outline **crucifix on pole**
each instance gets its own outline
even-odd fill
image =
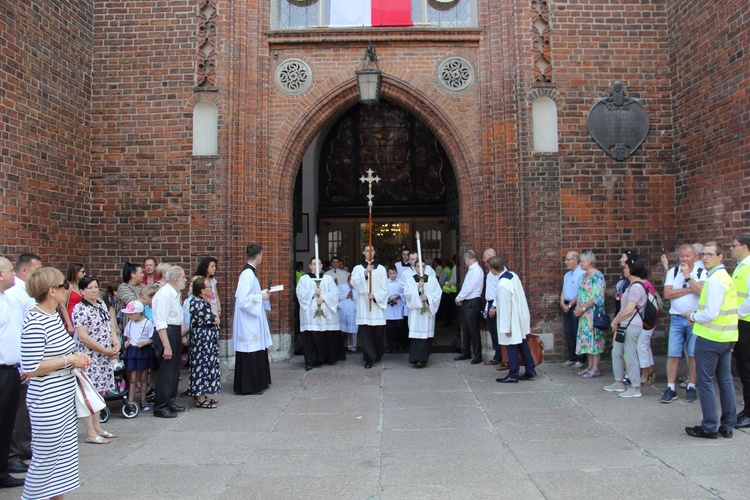
[[[373,250],[372,233],[373,222],[372,221],[372,210],[373,204],[372,183],[381,181],[378,175],[373,176],[373,171],[370,167],[366,172],[367,176],[362,175],[359,180],[363,183],[368,182],[368,196],[369,222],[368,226],[369,230],[369,246],[371,251]],[[369,283],[369,293],[372,294],[372,274],[370,270]],[[369,310],[372,311],[372,298],[369,301]]]

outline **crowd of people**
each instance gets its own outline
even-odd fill
[[[185,300],[182,295],[188,281],[184,269],[148,258],[142,264],[125,263],[121,284],[104,288],[79,262],[70,265],[65,276],[55,268],[43,267],[41,257],[27,252],[14,262],[0,256],[0,445],[0,487],[24,486],[23,498],[58,497],[78,486],[78,437],[74,399],[76,388],[74,370],[84,371],[100,394],[115,389],[113,361],[123,356],[130,384],[127,400],[134,402],[137,393],[140,411],[171,419],[186,408],[176,403],[183,346],[188,346],[190,369],[188,391],[198,409],[217,409],[221,383],[219,340],[221,316],[215,257],[206,257],[198,265]],[[349,273],[337,257],[325,273],[316,257],[309,262],[309,273],[297,274],[296,290],[306,370],[345,359],[346,352],[360,349],[366,370],[388,353],[409,350],[408,362],[420,369],[427,365],[438,316],[450,323],[458,312],[461,330],[456,361],[471,360],[509,373],[496,379],[498,383],[518,383],[538,376],[528,341],[531,330],[529,307],[521,280],[490,247],[480,260],[472,249],[462,255],[467,271],[459,290],[454,262],[433,259],[434,268],[419,261],[418,254],[405,248],[400,262],[381,264],[375,258],[375,248],[366,245],[361,262]],[[677,373],[684,352],[688,365],[684,399],[691,403],[700,400],[703,418],[700,425],[685,428],[687,435],[703,438],[732,437],[734,428],[750,427],[750,407],[737,412],[731,361],[734,352],[745,405],[750,398],[750,234],[738,234],[732,239],[731,254],[737,264],[731,276],[724,267],[725,249],[717,242],[679,246],[679,263],[670,269],[666,256],[661,257],[666,276],[662,297],[669,301],[667,386],[660,402],[667,405],[678,398]],[[660,295],[647,278],[647,265],[634,249],[621,255],[622,276],[615,286],[616,313],[606,327],[605,280],[593,252],[567,251],[560,302],[568,358],[561,366],[573,368],[582,379],[602,378],[601,361],[607,334],[612,336],[612,382],[602,388],[625,398],[641,397],[641,386],[653,384],[657,376],[651,344],[654,326],[646,316],[650,306],[659,307]],[[256,273],[263,260],[262,246],[253,243],[246,248],[246,262],[235,293],[233,340],[235,353],[234,393],[260,395],[272,384],[268,350],[272,343],[267,317],[272,289],[262,287]],[[98,412],[84,418],[85,442],[102,446],[118,436],[102,428]],[[479,318],[486,319],[495,356],[484,361]],[[721,411],[717,408],[714,382],[718,386]],[[27,472],[25,481],[9,474]]]
[[[731,276],[724,267],[725,251],[721,244],[714,241],[703,244],[682,244],[678,250],[679,263],[670,269],[666,255],[662,255],[661,264],[667,272],[662,295],[669,303],[668,355],[666,369],[666,388],[659,402],[668,404],[678,399],[677,375],[680,361],[685,354],[689,374],[682,385],[687,403],[700,402],[703,417],[700,425],[685,428],[687,435],[701,438],[732,437],[734,428],[750,428],[750,340],[750,234],[742,233],[732,239],[731,256],[737,263]],[[616,285],[616,311],[609,328],[596,327],[595,314],[601,316],[605,297],[604,276],[595,267],[596,257],[590,252],[568,252],[564,258],[567,268],[560,297],[568,359],[561,365],[579,370],[578,375],[588,379],[602,376],[599,364],[605,345],[605,335],[612,333],[613,382],[603,388],[624,398],[642,397],[641,386],[653,384],[657,376],[651,344],[654,325],[647,324],[646,317],[650,302],[654,309],[661,307],[661,297],[647,278],[647,265],[635,250],[626,250],[621,256],[622,276]],[[731,369],[733,353],[742,389],[745,408],[737,413],[734,383]],[[716,403],[715,384],[719,387],[720,415]]]

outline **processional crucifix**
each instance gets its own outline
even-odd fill
[[[370,168],[365,172],[368,174],[366,178],[363,174],[360,178],[361,183],[368,182],[368,194],[366,197],[368,198],[369,218],[369,246],[371,251],[373,250],[372,233],[373,222],[372,221],[372,210],[373,204],[372,183],[381,181],[378,175],[373,176],[374,171]],[[369,283],[369,293],[372,294],[372,273],[370,270]],[[369,310],[372,311],[372,298],[369,301]]]

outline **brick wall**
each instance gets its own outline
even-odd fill
[[[670,0],[669,39],[670,64],[675,74],[672,90],[674,101],[674,132],[676,172],[675,186],[677,207],[676,230],[678,242],[717,240],[727,246],[733,234],[750,231],[750,137],[748,133],[750,121],[750,94],[748,90],[750,38],[747,23],[750,13],[750,4],[743,0],[716,1],[712,0]]]
[[[93,10],[88,2],[59,2],[51,0],[39,0],[32,2],[0,2],[0,239],[0,254],[15,258],[20,253],[30,251],[41,255],[45,265],[54,265],[65,271],[69,262],[85,260],[89,249],[88,238],[90,139],[91,56],[93,45]]]
[[[200,1],[195,0],[120,2],[96,0],[92,4],[61,7],[46,1],[0,8],[3,120],[0,124],[3,252],[11,255],[25,249],[51,255],[49,261],[61,265],[91,253],[89,267],[107,282],[117,280],[125,260],[140,261],[147,255],[183,265],[191,275],[200,258],[209,253],[218,257],[221,298],[228,313],[247,242],[260,242],[265,248],[261,279],[287,284],[287,292],[274,299],[271,326],[275,332],[292,332],[292,195],[300,159],[315,136],[358,99],[353,76],[367,44],[375,43],[384,75],[384,97],[416,115],[432,129],[451,158],[461,195],[461,250],[494,247],[521,276],[529,295],[535,331],[560,333],[559,294],[563,254],[567,249],[594,250],[611,289],[619,275],[618,254],[627,247],[646,254],[655,283],[660,284],[658,255],[683,239],[701,239],[707,232],[727,235],[747,224],[748,97],[742,81],[747,34],[739,29],[746,3],[657,0],[550,2],[552,83],[534,84],[531,1],[478,2],[480,30],[348,30],[297,32],[268,32],[269,2],[217,1],[217,87],[211,92],[195,91]],[[618,78],[644,105],[652,122],[647,140],[627,161],[615,162],[592,141],[585,123],[590,108]],[[532,153],[531,94],[543,92],[558,102],[560,153]],[[219,156],[192,158],[192,111],[196,103],[209,99],[219,107]],[[435,65],[448,55],[459,55],[474,64],[478,77],[469,91],[453,95],[435,83]],[[291,56],[306,60],[314,70],[312,89],[294,98],[279,92],[272,80],[276,66]],[[685,204],[689,216],[675,218],[675,202]],[[703,183],[708,172],[720,172],[721,182]]]

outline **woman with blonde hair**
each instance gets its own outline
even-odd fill
[[[34,459],[27,472],[22,498],[29,499],[59,497],[79,486],[78,447],[75,399],[75,377],[72,372],[73,368],[85,370],[92,364],[87,355],[75,351],[74,341],[67,332],[58,312],[58,307],[68,299],[69,283],[58,269],[46,267],[33,272],[26,283],[27,293],[38,302],[29,313],[24,324],[21,341],[21,353],[22,369],[29,377],[27,403],[32,429],[31,447]]]

